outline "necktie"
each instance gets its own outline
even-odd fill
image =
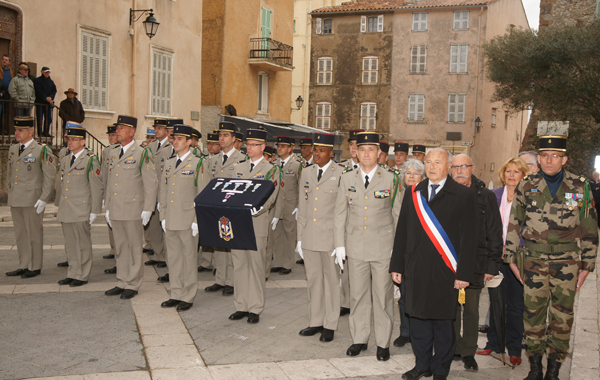
[[[22,154],[25,148],[25,145],[23,144],[21,144],[19,150],[19,156]]]
[[[70,163],[70,166],[71,168],[75,160],[75,156],[73,155],[72,155]]]
[[[119,155],[119,159],[122,158],[122,157],[124,153],[124,151],[122,147]]]
[[[369,178],[367,174],[365,177],[365,188],[366,190],[369,184]]]
[[[181,162],[181,159],[178,158],[176,162],[176,169],[178,167]]]
[[[159,141],[157,144],[157,152],[159,150],[161,146],[161,142]]]
[[[256,164],[252,163],[250,165],[250,172],[252,172],[255,165]]]
[[[431,184],[432,191],[429,198],[429,202],[431,202],[433,198],[434,198],[436,194],[436,189],[441,185],[437,184]]]
[[[317,180],[320,181],[321,178],[323,173],[323,169],[319,169]]]
[[[281,161],[281,163],[280,167],[283,169],[285,162],[283,161]]]
[[[223,164],[225,164],[228,158],[228,157],[225,153],[223,156]]]

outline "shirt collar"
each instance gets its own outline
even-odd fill
[[[177,154],[178,160],[179,158],[182,162],[191,152],[189,149],[188,152],[181,157],[180,158]]]
[[[369,177],[369,182],[372,182],[375,173],[378,168],[377,164],[372,171],[368,173],[365,173],[360,167],[360,172],[364,183],[365,180],[365,176],[368,175]]]
[[[263,158],[264,160],[264,156],[262,156],[255,161],[250,160],[250,162],[256,166]]]
[[[84,152],[85,148],[82,148],[84,149],[80,149],[82,150],[76,154],[72,152],[71,153],[75,158],[76,161],[83,152]]]
[[[331,159],[327,164],[322,167],[322,168],[317,165],[317,168],[323,170],[323,173],[325,173],[325,172],[329,167],[333,161]]]
[[[24,149],[28,147],[34,140],[33,137],[32,139],[27,142],[27,143],[22,144],[20,145],[24,145]]]
[[[436,185],[440,185],[436,188],[436,194],[438,194],[442,188],[443,188],[448,177],[446,177]],[[429,186],[428,191],[429,189],[428,193],[431,194],[432,190],[432,186],[431,188],[432,183],[433,182],[429,181],[428,188]]]
[[[232,147],[232,149],[228,152],[223,152],[222,151],[223,155],[227,155],[229,159],[232,155],[233,155],[236,149],[234,148],[236,147]]]
[[[122,146],[123,152],[126,152],[131,146],[135,144],[135,140],[132,140],[130,143],[124,146]]]
[[[288,163],[292,156],[291,154],[290,156],[289,156],[284,160],[280,158],[281,162],[283,162],[283,166],[284,166]]]
[[[168,141],[168,136],[166,137],[161,141],[160,140],[161,147],[165,145]]]

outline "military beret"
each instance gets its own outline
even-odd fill
[[[300,141],[300,146],[312,146],[313,144],[313,139],[311,138],[301,138]]]
[[[147,128],[147,132],[146,135],[151,136],[155,136],[155,129],[151,128]]]
[[[156,125],[162,126],[166,126],[167,124],[167,119],[162,118],[158,118],[154,120],[154,126],[158,126]]]
[[[184,124],[184,123],[183,119],[171,119],[167,120],[166,128],[169,129],[174,128],[175,125],[180,125]]]
[[[291,145],[291,137],[285,136],[278,136],[277,139],[277,145]]]
[[[116,124],[112,124],[107,126],[107,132],[105,133],[109,134],[112,133],[116,133],[117,124],[116,126]]]
[[[266,155],[273,156],[274,154],[274,148],[268,145],[266,145],[263,153],[268,154]]]
[[[243,134],[239,132],[235,132],[236,138],[236,140],[243,141],[244,134],[243,136]]]
[[[219,123],[219,131],[222,131],[234,133],[236,132],[235,129],[236,126],[235,123],[226,121],[223,121]]]
[[[66,129],[73,128],[83,128],[83,125],[79,123],[71,121],[67,121],[66,125],[65,123],[65,127]]]
[[[219,142],[219,138],[218,133],[209,133],[207,139],[208,142],[218,143]]]
[[[196,139],[200,139],[202,136],[201,132],[194,128],[193,127],[192,136],[198,138]]]
[[[78,137],[85,138],[86,136],[86,129],[82,127],[71,127],[67,129],[67,136],[70,137]]]
[[[173,130],[173,135],[176,136],[176,135],[181,136],[191,137],[193,132],[193,128],[190,126],[182,124],[177,124],[173,126],[174,132]]]

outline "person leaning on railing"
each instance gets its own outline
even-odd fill
[[[30,116],[30,111],[35,101],[35,94],[34,83],[29,77],[29,66],[25,63],[21,63],[19,66],[19,72],[11,81],[8,89],[11,99],[15,101],[15,104],[17,116]]]

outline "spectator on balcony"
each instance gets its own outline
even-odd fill
[[[80,123],[84,121],[85,117],[85,113],[83,107],[81,103],[76,97],[78,95],[73,88],[69,88],[68,90],[64,92],[67,98],[60,103],[59,110],[59,115],[62,120],[62,124],[63,132],[67,121],[74,121]]]
[[[10,55],[4,54],[1,61],[0,80],[0,130],[2,130],[2,113],[4,102],[10,100],[10,96],[8,92],[8,88],[12,79],[14,76],[13,70],[10,67],[11,60]]]
[[[19,66],[19,72],[11,81],[8,90],[11,99],[15,101],[15,104],[17,116],[30,116],[30,111],[35,101],[35,90],[33,81],[29,77],[29,66],[25,63],[21,63]]]
[[[36,112],[38,135],[41,136],[48,136],[51,123],[52,123],[52,110],[54,106],[54,99],[57,89],[53,81],[50,76],[50,69],[47,67],[42,67],[41,74],[34,82],[36,98]]]

